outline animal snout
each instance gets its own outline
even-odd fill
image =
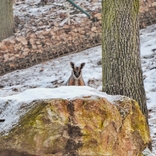
[[[80,72],[76,71],[74,71],[74,74],[77,79],[80,75]]]

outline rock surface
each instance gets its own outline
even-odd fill
[[[145,119],[140,110],[138,104],[134,100],[124,97],[113,104],[109,102],[106,98],[94,96],[86,96],[84,97],[75,99],[75,98],[69,100],[65,99],[60,99],[40,100],[32,102],[33,108],[21,118],[17,126],[12,129],[8,135],[1,136],[0,141],[0,155],[6,156],[10,156],[14,153],[18,156],[91,156],[135,156],[141,154],[142,152],[150,141],[150,137],[148,128],[146,124]]]

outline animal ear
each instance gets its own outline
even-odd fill
[[[80,69],[84,69],[83,68],[85,65],[85,63],[81,63],[80,68]]]
[[[70,63],[71,68],[74,68],[74,64],[75,63],[71,62]]]

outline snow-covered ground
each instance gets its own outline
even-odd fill
[[[26,103],[35,99],[40,99],[52,97],[52,90],[49,88],[55,88],[64,85],[71,73],[70,61],[74,62],[78,65],[83,62],[87,63],[86,64],[83,70],[83,75],[86,85],[96,88],[101,92],[102,85],[101,80],[102,74],[101,63],[100,65],[101,57],[101,45],[93,48],[86,50],[76,54],[73,54],[59,58],[39,64],[27,69],[19,70],[7,74],[0,77],[0,118],[4,118],[7,120],[3,123],[0,123],[0,132],[10,129],[18,120],[19,116],[23,114],[23,108],[27,108],[24,110],[28,110],[30,106]],[[154,155],[156,155],[156,24],[151,26],[146,28],[147,29],[140,30],[141,48],[141,56],[144,81],[147,98],[147,104],[149,112],[149,121]],[[95,89],[87,89],[89,93]],[[73,92],[71,88],[71,94]],[[56,93],[54,97],[57,95]]]
[[[51,29],[55,26],[63,26],[63,25],[68,23],[68,17],[67,13],[70,8],[70,22],[71,24],[76,23],[74,24],[79,23],[85,20],[86,20],[87,16],[79,11],[75,8],[68,2],[65,0],[48,0],[48,3],[45,5],[40,4],[41,0],[15,0],[14,7],[14,16],[18,17],[19,18],[15,18],[15,22],[17,22],[15,32],[16,30],[15,36],[28,35],[26,34],[34,32],[41,31],[44,29]],[[102,6],[101,5],[101,0],[74,0],[74,2],[80,6],[85,10],[91,15],[94,12],[100,12]]]

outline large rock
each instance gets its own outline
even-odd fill
[[[111,104],[106,98],[98,96],[90,96],[80,97],[82,98],[64,99],[38,100],[31,103],[32,107],[20,120],[17,126],[16,126],[6,135],[1,136],[0,141],[0,155],[3,156],[70,156],[135,156],[141,154],[142,152],[147,146],[150,140],[149,130],[144,117],[139,108],[137,102],[126,97],[122,97]]]

